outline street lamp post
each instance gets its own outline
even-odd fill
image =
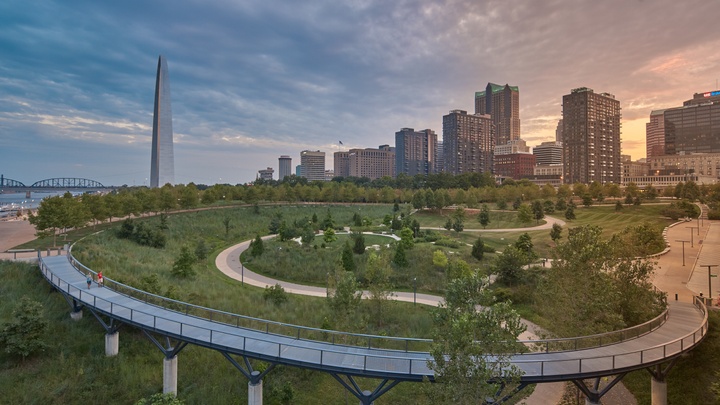
[[[414,306],[416,306],[416,299],[417,283],[417,279],[416,276],[413,280],[413,294],[414,300],[413,298]]]
[[[693,234],[693,230],[697,228],[699,234],[699,229],[698,227],[694,227],[690,226],[691,227],[685,227],[688,228],[692,231],[690,232],[691,240],[691,247],[694,247],[694,241]]]
[[[245,265],[241,264],[241,285],[245,286],[244,285],[244,266]]]
[[[702,265],[703,267],[707,267],[708,271],[708,278],[709,294],[709,298],[712,299],[712,295],[711,278],[713,277],[717,277],[717,275],[712,275],[711,270],[712,267],[716,267],[719,265]]]
[[[683,268],[685,265],[685,243],[689,241],[681,240],[676,240],[676,242],[682,242],[682,247],[683,254],[682,252]]]

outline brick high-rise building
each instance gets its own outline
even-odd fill
[[[572,90],[570,94],[563,96],[563,146],[564,168],[564,182],[572,184],[578,182],[588,184],[597,180],[600,184],[610,183],[620,184],[622,171],[621,164],[620,103],[613,95],[606,93],[597,94],[590,88],[578,88]]]
[[[517,86],[499,85],[492,83],[488,83],[485,91],[475,92],[475,114],[488,114],[492,117],[492,121],[495,126],[495,145],[506,145],[508,141],[520,139],[519,97],[519,89]]]
[[[401,173],[413,176],[418,174],[427,175],[435,172],[437,141],[437,136],[435,132],[429,129],[416,131],[412,128],[403,128],[395,134],[395,147],[396,167],[395,171],[398,176]]]
[[[495,141],[492,119],[489,115],[478,114],[470,115],[464,110],[453,110],[447,115],[443,116],[443,144],[445,171],[452,174],[492,172],[493,164],[493,153]]]
[[[300,175],[310,181],[325,181],[325,152],[304,150],[301,153]]]
[[[505,177],[516,179],[528,178],[533,176],[536,159],[535,155],[528,153],[513,153],[509,154],[494,155],[494,174]]]

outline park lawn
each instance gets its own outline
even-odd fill
[[[527,222],[518,221],[516,211],[490,211],[490,221],[485,229],[504,229],[529,227],[541,225],[547,223],[544,220]],[[448,220],[454,212],[454,210],[442,210],[441,212],[434,210],[420,210],[412,214],[412,218],[419,222],[421,227],[436,228],[443,228]],[[465,219],[464,224],[466,229],[483,229],[477,218],[480,210],[475,210],[465,209]]]
[[[623,210],[616,212],[614,205],[608,205],[584,207],[580,206],[575,210],[576,216],[576,220],[568,221],[566,227],[574,227],[586,225],[595,225],[600,226],[603,230],[603,235],[609,238],[613,234],[621,231],[630,225],[637,225],[644,222],[648,222],[657,226],[663,228],[675,222],[669,218],[661,215],[661,211],[666,208],[670,204],[647,204],[638,206],[625,205]]]

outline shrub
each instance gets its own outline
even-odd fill
[[[21,356],[23,360],[28,356],[39,351],[43,351],[47,348],[47,344],[43,341],[43,337],[48,327],[48,322],[43,316],[43,305],[24,296],[20,300],[12,312],[13,319],[8,323],[4,324],[0,330],[0,344],[5,347],[5,352],[13,355],[17,355]]]
[[[263,297],[265,301],[270,301],[276,305],[280,305],[288,300],[287,294],[284,289],[280,284],[275,284],[274,286],[270,286],[266,287],[263,293]]]
[[[185,278],[194,276],[196,274],[193,266],[196,261],[196,259],[194,255],[187,246],[183,246],[179,257],[174,261],[172,269],[172,274],[176,276]]]
[[[461,245],[459,241],[452,239],[444,237],[441,237],[435,241],[435,245],[437,246],[441,246],[453,248],[459,248]]]

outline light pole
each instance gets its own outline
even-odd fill
[[[690,226],[691,227],[685,227],[688,228],[692,231],[690,233],[691,239],[691,247],[694,247],[693,230],[697,228],[699,234],[699,228]]]
[[[414,298],[413,303],[414,301],[414,306],[416,306],[416,299],[417,283],[417,279],[416,276],[413,280],[413,288]]]
[[[676,242],[682,242],[682,247],[683,254],[682,252],[683,268],[685,265],[685,243],[689,241],[681,240],[676,240]]]
[[[326,297],[329,297],[329,284],[330,280],[329,273],[328,271],[326,274]]]
[[[244,266],[245,265],[241,264],[241,285],[245,286],[244,285]]]
[[[716,267],[719,265],[700,265],[708,268],[708,278],[709,294],[709,298],[712,299],[712,295],[711,278],[713,277],[717,277],[717,275],[712,275],[711,273],[711,269],[712,267]]]

